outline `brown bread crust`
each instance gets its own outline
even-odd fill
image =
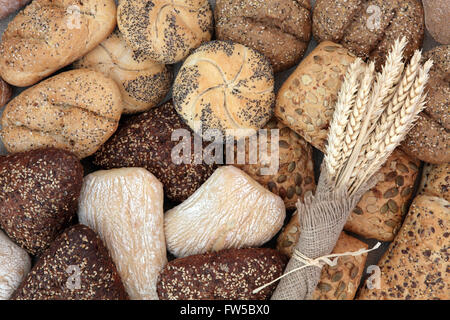
[[[96,233],[86,226],[79,224],[67,229],[54,241],[37,262],[18,289],[13,293],[12,300],[127,300],[128,297],[116,268],[106,248]],[[76,282],[72,282],[71,276],[76,277],[75,271],[68,268],[72,266],[78,266],[80,273],[80,289],[70,289],[70,284],[76,285]]]
[[[12,94],[12,89],[4,80],[0,78],[0,108],[4,106],[10,99]]]
[[[39,254],[46,249],[61,231],[71,223],[76,213],[78,197],[80,193],[83,176],[83,168],[77,157],[66,151],[55,149],[44,149],[0,157],[0,184],[2,188],[0,195],[0,225],[10,238],[33,255]]]
[[[223,250],[216,253],[209,253],[177,259],[169,262],[161,273],[158,284],[158,295],[161,300],[267,300],[275,289],[276,283],[255,294],[251,293],[253,290],[281,276],[287,262],[287,257],[273,249],[262,248],[236,249]]]

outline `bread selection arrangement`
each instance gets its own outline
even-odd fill
[[[49,0],[34,0],[25,9],[19,12],[3,34],[0,46],[0,75],[4,80],[13,85],[23,87],[32,85],[75,61],[93,49],[113,31],[116,25],[116,6],[114,0],[85,0],[81,1]]]
[[[297,271],[292,266],[307,266],[300,279],[313,300],[450,300],[450,277],[448,265],[450,202],[450,60],[448,24],[449,1],[411,0],[215,0],[0,0],[0,225],[0,300],[258,300],[281,299],[303,288],[284,286]],[[353,181],[340,204],[358,194],[339,228],[318,228],[311,234],[306,210],[330,188],[338,190],[343,180]],[[358,193],[360,177],[346,169],[334,172],[329,159],[345,160],[350,168],[367,168],[367,188]],[[326,237],[334,239],[327,256],[301,250],[299,244],[323,242]],[[378,159],[395,142],[395,146],[375,169],[369,159]],[[322,224],[332,224],[337,217],[329,215]],[[351,142],[357,151],[343,155]],[[324,207],[317,213],[341,211]],[[358,105],[369,114],[355,114]],[[375,139],[363,137],[373,130]],[[406,136],[403,142],[387,140]]]

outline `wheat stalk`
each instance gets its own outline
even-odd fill
[[[358,57],[349,67],[346,74],[338,96],[338,100],[336,104],[332,122],[330,127],[326,152],[325,161],[330,177],[335,177],[339,168],[342,166],[341,155],[342,147],[344,140],[346,127],[349,120],[349,116],[353,106],[359,86],[358,78],[363,69],[361,68],[362,60]]]

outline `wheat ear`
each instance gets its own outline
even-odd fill
[[[336,104],[332,122],[330,127],[326,152],[325,161],[328,171],[329,177],[335,177],[339,168],[342,165],[341,160],[341,153],[345,135],[345,129],[349,120],[349,116],[356,98],[356,93],[359,87],[358,78],[363,69],[361,68],[362,60],[358,57],[349,67],[346,74],[338,96],[338,100]]]
[[[355,185],[351,190],[356,190],[365,180],[367,178],[371,176],[380,169],[382,165],[394,150],[405,137],[415,122],[420,112],[422,112],[425,106],[425,99],[424,90],[429,78],[429,71],[433,64],[431,60],[428,60],[419,70],[413,85],[410,90],[408,95],[400,110],[396,113],[394,121],[389,130],[379,144],[377,149],[374,155],[365,154],[371,160],[370,163],[361,168],[358,168],[359,175]]]

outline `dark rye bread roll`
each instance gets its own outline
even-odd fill
[[[174,260],[168,263],[160,274],[157,288],[159,299],[164,300],[266,300],[270,297],[277,284],[269,286],[254,295],[251,291],[276,279],[282,274],[287,262],[287,257],[276,250],[265,248],[249,248],[247,249],[230,249],[217,252],[191,256]]]
[[[387,55],[396,39],[405,35],[408,41],[404,54],[407,59],[411,57],[416,49],[421,49],[424,37],[424,13],[422,3],[418,0],[317,0],[313,12],[313,34],[316,40],[320,42],[327,40],[339,43],[361,58],[375,61],[378,70],[384,63]]]
[[[189,55],[192,50],[211,39],[213,31],[213,15],[210,4],[208,0],[126,0],[119,3],[117,15],[118,26],[128,44],[135,50],[141,51],[153,59],[162,63],[169,64],[173,64],[182,60]]]
[[[165,194],[169,199],[176,201],[184,201],[202,185],[215,170],[215,165],[208,165],[202,162],[201,155],[194,152],[194,134],[180,118],[173,107],[173,103],[170,101],[143,114],[128,118],[111,139],[106,142],[94,156],[94,163],[106,169],[126,167],[144,167],[153,174],[163,183]],[[173,132],[179,129],[185,130],[191,139],[191,155],[189,164],[177,164],[172,161],[172,150],[182,142],[171,140]]]
[[[436,47],[424,54],[424,60],[432,59],[434,63],[430,73],[430,78],[427,84],[427,104],[426,108],[420,115],[416,124],[408,134],[402,144],[402,149],[407,153],[416,158],[428,163],[439,164],[450,162],[450,45]]]
[[[128,300],[128,297],[115,266],[106,248],[96,233],[86,226],[78,224],[65,230],[42,255],[20,286],[12,295],[11,300]]]
[[[310,0],[273,0],[269,1],[263,0],[217,0],[215,10],[215,27],[217,40],[230,40],[245,45],[262,53],[269,59],[275,72],[285,71],[299,62],[307,49],[311,36],[311,5]]]
[[[210,129],[217,131],[228,137],[238,139],[253,134],[246,129],[260,129],[272,118],[275,98],[273,70],[268,60],[259,52],[240,44],[227,41],[212,41],[203,45],[186,59],[175,80],[173,91],[174,102],[176,110],[191,129],[208,141],[213,139],[204,133]]]
[[[0,184],[1,188],[0,197],[0,225],[10,238],[33,255],[39,254],[42,250],[46,249],[61,231],[70,224],[76,214],[78,197],[80,193],[83,176],[83,167],[77,158],[72,154],[63,150],[51,149],[43,149],[0,157]]]

